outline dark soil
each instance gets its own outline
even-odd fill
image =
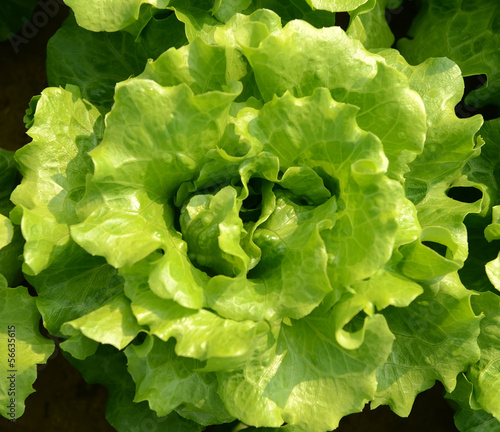
[[[58,350],[55,356],[48,361],[47,365],[39,365],[38,378],[34,385],[36,392],[27,398],[25,414],[12,424],[0,416],[0,432],[111,432],[116,431],[105,421],[105,408],[107,397],[107,390],[101,385],[90,385],[85,382],[78,371],[72,367]]]
[[[31,140],[26,134],[23,119],[24,114],[32,97],[40,93],[47,85],[45,66],[46,48],[47,42],[59,27],[68,13],[68,8],[55,0],[43,1],[54,6],[55,16],[49,16],[40,6],[35,10],[39,23],[48,22],[43,26],[27,25],[18,33],[9,40],[0,43],[0,147],[12,150],[17,149]],[[46,20],[41,19],[45,15]]]
[[[98,385],[89,385],[57,350],[47,365],[40,366],[38,378],[34,386],[36,392],[27,398],[25,414],[13,424],[0,416],[0,432],[18,431],[23,432],[111,432],[115,430],[105,421],[106,388]],[[12,40],[0,43],[0,147],[12,150],[19,148],[31,140],[25,133],[23,117],[32,96],[39,94],[47,85],[45,69],[46,43],[58,28],[69,11],[60,3],[56,14],[44,26],[25,28]],[[388,407],[381,407],[373,411],[366,409],[363,413],[347,416],[341,422],[338,432],[378,432],[397,431],[456,432],[453,422],[453,412],[444,399],[442,386],[438,385],[419,396],[408,419],[403,419],[392,413]]]

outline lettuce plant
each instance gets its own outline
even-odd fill
[[[437,45],[426,27],[432,2],[425,2],[414,26],[422,26],[422,39],[401,42],[401,52],[391,47],[394,38],[384,18],[385,7],[397,7],[400,2],[367,0],[293,1],[67,1],[74,13],[49,43],[48,74],[51,86],[33,99],[25,119],[32,142],[15,154],[22,180],[12,194],[11,221],[20,226],[23,276],[37,291],[36,300],[6,287],[7,298],[29,303],[51,334],[64,340],[59,346],[89,382],[100,382],[109,387],[108,420],[118,431],[169,430],[194,431],[238,421],[254,430],[328,431],[336,428],[341,418],[370,406],[389,405],[400,417],[409,415],[416,395],[441,381],[457,409],[456,423],[460,429],[498,427],[500,281],[498,258],[468,257],[474,247],[499,238],[496,175],[498,122],[480,117],[458,118],[454,111],[464,92],[461,51],[452,45],[447,57],[419,58],[415,46]],[[347,32],[334,24],[339,12],[349,12],[350,22]],[[479,1],[470,14],[499,8]],[[33,365],[46,360],[46,356],[22,357]],[[495,89],[495,73],[488,75],[488,89]],[[479,196],[465,200],[463,192],[473,190]],[[6,324],[15,318],[1,315]]]

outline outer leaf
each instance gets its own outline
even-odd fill
[[[22,262],[20,258],[23,252],[24,242],[19,226],[13,225],[9,219],[2,215],[0,215],[0,220],[2,221],[1,234],[0,265],[0,274],[7,278],[8,284],[12,286],[22,282],[23,278],[22,272],[21,270]]]
[[[462,432],[496,432],[500,426],[500,421],[484,410],[471,408],[471,395],[473,390],[473,386],[468,380],[464,374],[460,374],[457,380],[457,385],[455,389],[451,394],[448,394],[444,397],[453,401],[453,405],[456,405],[455,424],[458,430]]]
[[[408,416],[417,394],[433,386],[436,380],[441,380],[449,392],[455,388],[457,375],[479,357],[479,348],[477,344],[480,318],[476,317],[470,305],[471,293],[462,286],[456,273],[452,273],[438,282],[424,286],[425,292],[405,308],[389,308],[383,311],[392,332],[396,337],[391,353],[387,361],[377,372],[378,388],[373,407],[388,403],[394,412],[401,416]]]
[[[196,95],[213,90],[224,91],[227,87],[228,81],[242,79],[247,73],[247,67],[233,48],[214,45],[209,44],[201,38],[196,38],[189,45],[176,49],[170,49],[162,54],[156,61],[149,61],[143,73],[138,76],[143,79],[151,79],[165,87],[178,85],[183,83],[187,84]]]
[[[468,175],[470,179],[483,185],[485,196],[484,200],[484,218],[474,220],[473,228],[477,229],[476,233],[478,237],[477,246],[482,247],[480,255],[472,258],[480,262],[471,261],[467,270],[480,275],[483,282],[483,288],[479,287],[482,292],[491,285],[485,280],[484,265],[486,269],[486,274],[489,280],[497,290],[500,290],[500,260],[497,245],[492,241],[500,238],[500,223],[499,188],[498,165],[500,161],[498,155],[498,150],[500,143],[500,118],[485,122],[480,132],[484,142],[480,156],[470,161],[468,168]],[[484,228],[484,235],[479,231]],[[484,239],[493,243],[487,244]],[[489,218],[491,208],[491,221]]]
[[[189,42],[193,42],[198,36],[209,43],[213,43],[213,35],[215,30],[221,23],[214,17],[211,14],[208,10],[211,6],[209,6],[204,11],[197,7],[189,7],[184,0],[177,0],[174,2],[176,18],[185,24],[185,28],[186,36]],[[212,4],[214,3],[210,2],[208,3]]]
[[[230,422],[234,419],[226,410],[217,392],[217,380],[214,373],[205,373],[196,371],[204,365],[196,360],[177,356],[174,351],[175,343],[171,341],[165,343],[153,337],[149,340],[146,340],[143,345],[132,345],[124,351],[128,360],[128,370],[134,379],[136,386],[135,402],[148,401],[151,409],[155,411],[160,417],[170,414],[174,409],[179,409],[183,416],[187,416],[198,423],[205,425]]]
[[[410,172],[406,174],[405,188],[407,197],[414,203],[417,209],[419,222],[423,228],[433,228],[427,231],[429,237],[421,240],[433,241],[444,245],[448,248],[447,257],[461,263],[467,258],[467,233],[463,220],[467,213],[478,213],[481,208],[481,202],[470,203],[457,201],[447,196],[447,191],[455,185],[459,185],[465,164],[471,159],[479,154],[479,148],[475,136],[482,124],[482,117],[476,116],[466,119],[458,119],[453,110],[463,94],[463,80],[459,68],[448,59],[430,59],[417,66],[411,66],[394,50],[378,52],[387,59],[388,63],[400,70],[408,77],[411,87],[420,94],[425,105],[428,127],[424,150],[410,165]]]
[[[328,10],[311,8],[311,2],[307,0],[260,0],[258,1],[254,1],[251,7],[244,11],[245,14],[250,14],[259,9],[268,9],[274,11],[280,18],[282,24],[284,24],[295,19],[300,19],[308,22],[312,25],[318,28],[327,27],[332,27],[335,23],[335,13]]]
[[[219,20],[225,22],[231,18],[234,15],[243,11],[248,8],[251,4],[253,0],[215,0],[214,5],[211,11]]]
[[[287,425],[277,428],[269,428],[265,427],[261,428],[257,428],[251,427],[247,428],[249,432],[305,432],[305,431],[302,427],[295,425]]]
[[[131,305],[133,313],[137,317],[139,324],[148,327],[150,334],[154,335],[166,342],[172,337],[177,340],[175,351],[177,355],[202,360],[209,360],[209,368],[218,369],[240,364],[262,346],[268,343],[269,326],[262,322],[243,321],[239,322],[222,318],[210,311],[204,309],[198,310],[184,308],[174,301],[162,299],[155,295],[149,288],[148,277],[151,272],[150,268],[153,256],[143,261],[120,270],[126,281],[125,290],[126,294],[132,301]]]
[[[18,170],[16,162],[14,159],[14,153],[4,149],[0,149],[0,214],[7,216],[14,206],[10,200],[10,196],[13,190],[18,183]]]
[[[487,84],[480,89],[472,92],[467,98],[467,103],[480,107],[491,104],[499,104],[500,80],[500,59],[497,47],[500,42],[500,4],[495,0],[480,0],[468,1],[465,5],[459,0],[424,0],[422,4],[421,10],[415,19],[409,32],[410,39],[403,39],[397,44],[400,51],[410,63],[417,64],[430,57],[448,57],[458,64],[464,76],[486,74],[488,78]]]
[[[351,19],[347,32],[348,35],[361,41],[367,49],[388,47],[391,47],[395,39],[388,24],[385,13],[387,5],[392,0],[377,0],[375,7],[367,13],[360,14]]]
[[[496,259],[491,261],[486,264],[486,272],[488,277],[490,281],[496,289],[500,291],[500,252]]]
[[[332,12],[352,11],[367,3],[368,0],[306,0],[311,6],[314,9],[326,10]]]
[[[481,148],[481,152],[479,156],[470,160],[465,168],[466,176],[473,182],[477,182],[485,187],[484,192],[487,196],[483,200],[484,206],[489,212],[489,207],[493,205],[497,205],[499,201],[500,179],[499,175],[500,157],[500,119],[485,121],[479,132],[480,136],[484,140],[484,144]]]
[[[478,407],[487,412],[492,414],[497,420],[500,420],[500,296],[489,292],[485,292],[473,298],[473,306],[475,311],[484,313],[485,316],[481,323],[481,332],[478,339],[478,343],[481,350],[481,357],[478,363],[471,366],[467,374],[467,378],[473,384],[473,392],[472,396],[475,403]]]
[[[287,352],[277,374],[265,390],[265,394],[284,408],[283,418],[287,423],[300,425],[314,431],[336,428],[340,419],[349,413],[361,411],[365,403],[373,397],[376,386],[375,369],[384,362],[389,352],[393,337],[381,315],[365,319],[365,342],[356,350],[345,350],[327,336],[332,334],[331,317],[313,317],[292,323],[292,327],[283,327],[282,339],[278,341],[278,352]],[[310,353],[304,357],[303,351]]]
[[[281,31],[271,32],[260,23],[250,23],[240,28],[236,33],[236,38],[252,67],[258,87],[265,101],[270,101],[275,94],[281,96],[287,91],[298,97],[311,95],[317,87],[325,87],[331,90],[333,96],[336,100],[360,107],[357,118],[360,127],[373,133],[380,138],[389,161],[389,176],[401,180],[409,162],[421,151],[426,130],[424,108],[420,97],[409,88],[407,80],[403,75],[381,63],[381,58],[365,51],[359,42],[351,39],[338,27],[325,28],[319,30],[302,21],[289,22]]]
[[[117,274],[116,270],[107,264],[102,257],[92,257],[72,241],[67,247],[55,256],[53,264],[35,277],[27,276],[28,281],[36,288],[38,295],[37,300],[37,306],[43,318],[44,325],[50,333],[56,336],[63,336],[59,328],[66,322],[83,316],[94,310],[98,309],[112,297],[123,290],[123,281]]]
[[[174,238],[173,243],[177,246],[169,250],[168,255],[162,257],[156,260],[150,270],[149,284],[152,291],[161,298],[174,300],[181,305],[188,308],[199,309],[204,306],[204,296],[203,289],[207,282],[208,277],[204,272],[193,266],[187,255],[187,246],[184,240]]]
[[[94,355],[100,344],[96,341],[88,338],[81,333],[74,332],[76,334],[64,341],[60,345],[61,349],[76,359],[83,360],[92,355]]]
[[[366,332],[364,342],[358,349],[350,350],[343,348],[331,336],[334,332],[332,316],[312,316],[296,321],[292,321],[291,326],[282,326],[275,355],[265,356],[257,361],[248,363],[243,371],[232,374],[225,373],[220,376],[221,386],[220,393],[230,412],[248,424],[256,425],[279,426],[283,420],[289,424],[299,426],[298,430],[321,431],[334,429],[342,416],[362,409],[366,401],[372,398],[376,388],[375,369],[383,363],[388,355],[393,338],[387,327],[384,319],[380,315],[365,319]]]
[[[490,242],[496,240],[500,238],[500,206],[494,206],[492,213],[492,223],[486,227],[484,232],[486,239]],[[490,261],[486,265],[486,273],[489,279],[493,285],[497,290],[500,290],[500,252],[495,260]]]
[[[101,32],[97,33],[85,29],[77,25],[73,16],[69,17],[62,26],[50,40],[47,47],[47,65],[48,81],[50,86],[64,86],[71,84],[79,87],[83,97],[96,105],[110,107],[113,101],[114,88],[117,83],[142,72],[148,59],[155,59],[162,53],[172,46],[181,47],[186,41],[183,24],[173,14],[162,20],[151,19],[139,36],[135,37],[126,31],[111,33]]]
[[[363,343],[366,329],[362,327],[354,332],[348,329],[356,322],[358,314],[363,312],[370,316],[374,314],[376,310],[380,311],[390,306],[405,308],[423,292],[422,287],[400,274],[385,268],[379,270],[369,278],[354,283],[349,291],[334,305],[335,337],[341,346],[348,349],[356,349]]]
[[[109,397],[106,412],[106,417],[110,424],[119,432],[142,432],[146,429],[152,432],[201,432],[203,427],[193,422],[182,418],[175,413],[160,418],[148,407],[146,402],[137,403],[133,402],[135,391],[135,384],[127,371],[126,358],[124,354],[109,346],[101,345],[96,354],[82,361],[74,359],[67,355],[71,363],[79,369],[88,383],[100,383],[108,387]]]
[[[54,341],[42,337],[39,331],[39,322],[40,316],[36,308],[35,299],[29,295],[27,288],[22,287],[14,288],[8,288],[5,278],[0,276],[0,344],[1,350],[0,359],[4,368],[0,382],[0,414],[4,417],[13,420],[21,416],[24,412],[25,407],[24,402],[27,396],[34,391],[32,385],[36,379],[37,371],[37,364],[46,363],[54,348]]]
[[[21,269],[22,262],[19,258],[22,253],[24,242],[20,229],[17,225],[13,226],[11,222],[8,218],[9,214],[13,207],[10,197],[11,193],[18,183],[18,171],[13,152],[2,149],[0,149],[0,218],[1,222],[0,235],[0,274],[6,278],[9,286],[15,286],[23,280]]]
[[[475,215],[474,219],[470,216],[465,220],[468,234],[469,251],[469,255],[463,267],[459,272],[460,277],[464,285],[470,289],[481,292],[494,289],[489,277],[495,278],[496,272],[491,272],[488,276],[487,271],[488,265],[491,266],[490,262],[494,262],[498,256],[499,250],[497,242],[493,242],[489,243],[485,238],[484,231],[491,219]]]
[[[103,344],[109,344],[114,346],[118,349],[124,349],[137,335],[142,330],[132,312],[130,306],[130,302],[123,293],[112,298],[99,308],[75,320],[67,322],[61,328],[62,332],[72,338],[76,338],[81,334],[88,338]]]
[[[35,275],[48,267],[51,263],[55,254],[69,243],[69,225],[76,223],[78,218],[75,212],[75,205],[83,195],[86,175],[92,171],[92,163],[86,152],[96,146],[102,134],[103,123],[100,111],[80,98],[78,88],[68,86],[68,90],[57,88],[48,88],[42,92],[42,96],[37,104],[34,124],[28,132],[33,141],[16,152],[16,156],[23,179],[12,195],[12,201],[24,210],[21,227],[26,243],[24,253],[25,271]]]
[[[230,371],[222,371],[217,374],[219,382],[219,393],[228,411],[234,416],[249,425],[278,427],[283,424],[282,410],[275,401],[268,398],[264,393],[265,388],[276,373],[283,359],[283,355],[276,355],[276,343],[272,347],[255,357],[244,366],[242,370]],[[276,325],[272,330],[275,335],[279,334],[280,326]]]
[[[170,0],[129,0],[125,1],[117,0],[65,0],[65,3],[72,8],[79,26],[91,31],[98,32],[104,31],[111,32],[121,30],[138,20],[141,4],[150,5],[159,8],[166,8]]]
[[[6,246],[12,241],[14,232],[14,229],[10,220],[6,217],[2,215],[0,215],[0,248],[4,248]]]
[[[474,217],[469,216],[466,220],[467,224],[469,244],[469,256],[460,274],[464,284],[469,288],[478,291],[490,290],[494,286],[500,290],[500,282],[498,278],[500,271],[498,267],[498,245],[493,240],[499,236],[497,211],[495,206],[499,201],[499,180],[498,175],[500,136],[500,119],[485,121],[479,133],[484,142],[479,156],[470,160],[464,170],[469,180],[473,182],[470,186],[477,188],[483,193],[481,214]]]

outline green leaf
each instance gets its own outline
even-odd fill
[[[333,329],[331,317],[310,317],[283,328],[282,338],[278,343],[278,352],[286,353],[281,366],[265,392],[268,397],[275,400],[281,407],[285,402],[283,417],[287,423],[300,425],[316,431],[337,428],[340,418],[350,413],[362,411],[366,401],[373,398],[376,387],[375,371],[386,359],[394,338],[382,316],[377,315],[364,320],[365,337],[362,345],[356,350],[346,350],[330,337]],[[304,350],[310,354],[303,357]],[[313,368],[306,367],[309,363]]]
[[[377,370],[378,389],[376,397],[372,403],[372,408],[388,403],[395,413],[401,416],[408,416],[417,394],[432,387],[436,380],[440,380],[449,392],[455,388],[457,375],[469,365],[477,360],[480,354],[477,340],[480,318],[475,316],[470,304],[471,292],[462,286],[456,273],[451,273],[438,282],[423,285],[424,293],[418,297],[406,308],[387,308],[382,312],[387,320],[390,330],[396,337],[387,362]]]
[[[468,380],[465,374],[460,374],[457,380],[457,385],[454,391],[450,394],[446,394],[445,397],[452,401],[452,405],[456,405],[455,422],[457,429],[462,432],[495,432],[500,426],[500,421],[484,410],[471,408],[471,396],[473,389],[473,385]]]
[[[19,226],[13,224],[8,218],[10,212],[14,206],[10,199],[10,195],[18,183],[18,172],[17,165],[14,159],[14,153],[8,150],[0,149],[0,274],[6,278],[9,286],[15,286],[23,281],[21,269],[22,262],[19,258],[22,253],[24,245],[24,241]]]
[[[317,29],[302,21],[292,21],[279,31],[266,28],[259,22],[249,23],[241,28],[235,33],[236,39],[252,67],[257,84],[264,101],[271,101],[274,95],[282,96],[287,90],[296,97],[311,96],[318,87],[327,87],[335,100],[358,106],[357,122],[362,129],[372,132],[380,138],[389,161],[389,175],[400,180],[408,169],[407,164],[413,160],[422,150],[426,129],[424,108],[421,98],[409,88],[408,79],[392,68],[386,66],[381,58],[365,50],[359,42],[348,37],[340,27]]]
[[[480,131],[481,138],[485,141],[481,149],[481,154],[476,158],[470,160],[465,170],[473,185],[483,192],[481,218],[469,219],[468,227],[469,231],[469,237],[475,240],[470,242],[471,253],[464,270],[471,275],[472,286],[479,291],[484,291],[493,285],[496,289],[500,290],[500,261],[497,242],[493,241],[500,238],[500,222],[499,192],[500,187],[498,166],[500,161],[498,154],[498,147],[500,143],[500,118],[485,122]],[[476,281],[472,279],[475,275]]]
[[[80,334],[99,343],[112,345],[119,349],[125,348],[137,335],[141,331],[141,327],[137,323],[137,321],[131,310],[130,302],[123,293],[109,299],[105,304],[85,315],[74,320],[64,323],[61,328],[62,333],[72,338],[79,338]]]
[[[492,223],[487,226],[484,231],[484,235],[487,241],[489,242],[500,239],[500,206],[493,206],[492,213]],[[500,251],[497,256],[494,260],[487,262],[485,266],[487,275],[490,281],[496,289],[500,291]],[[498,251],[498,245],[492,246]]]
[[[239,216],[241,201],[237,199],[237,192],[234,188],[227,186],[214,195],[196,195],[189,200],[181,210],[180,222],[184,240],[189,244],[189,256],[192,262],[202,267],[211,269],[218,274],[225,274],[229,276],[234,276],[247,273],[250,262],[250,258],[245,252],[240,245],[241,238],[243,234],[243,223]]]
[[[5,247],[6,246],[11,242],[13,238],[14,230],[13,226],[10,220],[6,217],[2,215],[0,215],[0,249]]]
[[[365,314],[369,316],[390,306],[405,308],[423,292],[422,287],[404,276],[387,268],[382,268],[369,278],[354,283],[349,291],[335,304],[333,308],[336,328],[335,335],[339,344],[348,349],[356,349],[363,343],[366,330],[362,327],[354,332],[349,330],[355,321],[358,314]]]
[[[222,371],[218,373],[219,387],[219,394],[230,414],[239,419],[248,425],[278,427],[282,425],[284,421],[282,417],[282,409],[272,400],[264,395],[265,388],[274,375],[282,360],[282,355],[276,356],[275,347],[267,353],[254,359],[246,364],[243,370],[232,371]]]
[[[153,337],[140,345],[131,345],[124,351],[127,356],[128,370],[136,384],[135,402],[148,401],[150,407],[161,417],[169,414],[177,409],[184,415],[202,425],[206,425],[230,422],[234,419],[226,410],[217,392],[218,386],[216,375],[212,372],[207,373],[196,371],[204,366],[201,361],[179,356],[174,352],[175,344],[173,340],[163,342]]]
[[[481,151],[478,157],[470,159],[464,170],[470,181],[478,183],[484,187],[483,194],[486,195],[483,200],[484,211],[489,211],[491,206],[498,204],[499,200],[500,182],[500,159],[499,155],[500,139],[500,119],[486,120],[478,133],[485,142],[481,147]]]
[[[150,79],[165,87],[175,86],[183,83],[189,85],[190,89],[197,95],[210,91],[225,91],[230,80],[239,80],[247,74],[247,67],[233,48],[214,45],[209,44],[201,38],[196,38],[189,45],[176,49],[170,49],[162,54],[156,61],[149,61],[143,73],[138,76],[142,79]]]
[[[421,95],[427,116],[427,133],[423,152],[410,164],[410,171],[405,175],[406,179],[405,185],[406,195],[416,206],[420,223],[423,228],[432,228],[431,238],[423,239],[437,242],[446,246],[451,254],[447,256],[459,263],[465,261],[467,254],[467,234],[463,219],[469,213],[478,213],[481,209],[481,200],[471,203],[458,201],[447,196],[448,190],[456,185],[461,185],[464,168],[468,161],[479,155],[480,144],[475,136],[483,122],[481,115],[459,120],[453,109],[460,100],[463,93],[463,79],[458,66],[448,59],[429,59],[417,66],[410,66],[396,50],[384,50],[377,53],[386,58],[388,63],[402,72],[408,77],[411,88]],[[448,237],[451,241],[445,242]]]
[[[73,366],[80,370],[86,381],[91,384],[98,383],[105,385],[108,390],[109,396],[106,408],[106,417],[109,423],[119,432],[143,432],[145,426],[152,432],[200,432],[205,428],[174,413],[159,418],[148,406],[146,402],[134,403],[135,387],[133,379],[127,371],[127,360],[124,353],[108,345],[101,345],[95,354],[82,361],[75,359],[68,355],[66,356]]]
[[[484,318],[481,322],[481,332],[478,339],[478,343],[481,350],[481,357],[477,363],[472,365],[467,373],[467,377],[473,386],[473,391],[472,395],[474,403],[480,408],[488,413],[490,413],[498,420],[500,420],[500,297],[496,294],[490,292],[486,292],[472,298],[473,307],[476,312],[484,314]]]
[[[500,60],[497,48],[500,41],[499,29],[500,5],[496,0],[479,0],[468,1],[464,7],[459,0],[447,0],[443,2],[434,0],[425,0],[408,33],[411,39],[403,39],[397,44],[400,51],[411,64],[417,64],[430,57],[447,57],[456,62],[459,66],[464,76],[486,74],[488,79],[487,84],[469,94],[465,102],[478,107],[494,104],[498,105],[500,86]]]
[[[208,276],[197,268],[192,265],[187,253],[187,246],[185,241],[178,239],[173,239],[173,242],[176,246],[169,250],[168,255],[165,255],[155,261],[150,269],[149,284],[152,291],[158,296],[165,299],[172,299],[182,306],[193,309],[201,309],[204,305],[204,295],[203,290],[208,280]]]
[[[35,298],[31,297],[26,287],[8,288],[5,278],[0,276],[0,344],[2,348],[0,359],[4,368],[0,382],[0,415],[11,420],[18,418],[24,413],[25,408],[24,401],[34,390],[32,386],[37,377],[37,364],[45,364],[54,349],[54,342],[43,337],[39,331],[39,323],[40,317],[35,304]]]
[[[184,23],[187,40],[191,43],[198,37],[210,44],[212,43],[215,30],[221,23],[208,11],[209,5],[207,9],[201,9],[195,6],[191,7],[182,0],[176,0],[173,5],[176,17],[180,22]]]
[[[170,2],[167,0],[130,0],[126,1],[116,0],[65,0],[65,3],[72,8],[79,26],[94,32],[103,32],[101,31],[112,32],[121,30],[138,20],[140,11],[142,5],[150,5],[160,9],[166,8]]]
[[[373,398],[376,387],[375,371],[385,360],[390,351],[393,337],[381,315],[365,318],[365,338],[359,348],[352,350],[343,348],[334,337],[334,320],[332,315],[319,316],[314,314],[297,321],[292,321],[290,326],[282,325],[280,335],[275,350],[247,364],[244,370],[233,373],[220,373],[219,378],[221,385],[219,392],[230,412],[245,423],[257,426],[280,426],[284,421],[291,425],[297,425],[299,430],[324,431],[336,428],[340,419],[350,413],[361,411],[366,401]]]
[[[488,242],[485,237],[484,230],[492,220],[485,217],[481,217],[477,215],[469,215],[465,221],[467,227],[469,248],[469,255],[463,267],[459,272],[460,277],[464,285],[469,289],[481,292],[494,289],[486,270],[487,263],[496,259],[499,252],[499,248],[497,242]]]
[[[229,107],[240,91],[239,86],[234,85],[229,93],[215,91],[196,96],[185,83],[174,87],[162,87],[151,80],[133,79],[117,85],[114,107],[107,118],[107,125],[103,141],[91,154],[95,167],[95,172],[87,187],[86,195],[80,206],[80,214],[86,219],[83,223],[72,226],[72,235],[79,244],[91,253],[105,256],[110,264],[117,267],[136,262],[145,257],[158,248],[164,248],[167,253],[176,243],[171,239],[179,236],[172,231],[173,209],[168,199],[183,181],[191,180],[197,172],[206,152],[215,147],[229,118]],[[124,120],[131,129],[123,129]],[[169,172],[169,177],[164,176],[164,172]]]
[[[7,217],[14,206],[10,200],[10,195],[18,183],[18,169],[17,164],[14,158],[14,152],[9,151],[4,149],[0,149],[0,214]]]
[[[365,4],[369,0],[307,0],[308,4],[314,9],[326,10],[332,12],[336,12],[351,11],[356,9]]]
[[[211,279],[205,291],[208,305],[223,316],[234,319],[267,320],[271,322],[287,317],[300,318],[311,312],[331,290],[327,272],[328,256],[321,233],[332,226],[336,204],[334,198],[315,208],[299,206],[282,194],[278,194],[275,199],[276,203],[268,219],[257,226],[253,234],[252,240],[261,253],[258,265],[248,276],[242,275],[238,277],[216,276]],[[281,271],[275,271],[278,264]]]
[[[93,257],[73,242],[69,242],[68,246],[54,257],[54,261],[47,269],[35,276],[27,276],[28,282],[34,286],[38,294],[36,301],[39,310],[43,318],[44,325],[50,333],[56,336],[63,336],[60,329],[64,323],[81,317],[101,307],[112,297],[123,290],[123,282],[114,268],[108,265],[102,257]]]
[[[24,242],[25,244],[20,228],[16,225],[12,226],[12,225],[7,218],[5,221],[5,226],[7,233],[7,240],[10,242],[0,249],[0,274],[6,278],[9,286],[15,286],[23,281],[24,279],[21,268],[22,268],[22,262],[21,257],[23,252]]]
[[[156,336],[166,342],[172,337],[176,339],[175,351],[177,355],[204,361],[208,359],[208,368],[215,370],[239,364],[252,356],[255,350],[268,343],[269,333],[269,327],[265,322],[237,321],[222,318],[210,311],[205,309],[196,310],[183,307],[173,300],[162,299],[152,292],[149,286],[148,280],[155,257],[153,256],[132,266],[122,268],[120,272],[125,279],[125,293],[131,301],[131,308],[140,325],[149,328],[149,333]]]
[[[211,11],[216,18],[221,21],[224,22],[228,21],[231,17],[237,13],[241,13],[246,9],[252,4],[252,0],[215,0],[214,5]]]
[[[27,133],[34,140],[16,152],[16,157],[23,179],[12,195],[12,201],[23,210],[21,227],[26,243],[24,251],[24,271],[31,274],[38,274],[49,266],[58,250],[65,248],[70,239],[68,226],[79,221],[74,208],[84,193],[86,175],[92,172],[92,161],[86,152],[95,147],[102,134],[103,122],[101,114],[95,107],[81,99],[78,89],[70,86],[67,90],[60,88],[48,88],[44,90],[36,108],[33,125]]]
[[[377,0],[375,7],[369,12],[356,15],[350,22],[347,30],[347,34],[352,37],[361,41],[366,49],[379,48],[387,48],[391,47],[395,39],[387,21],[385,13],[387,5],[391,0]]]
[[[75,332],[75,334],[71,337],[60,344],[61,349],[65,352],[69,354],[76,359],[83,360],[90,356],[94,355],[100,344],[96,341],[88,338],[81,333]]]
[[[319,28],[326,27],[332,27],[335,23],[335,13],[324,9],[315,9],[311,7],[310,1],[306,0],[260,0],[254,2],[244,13],[249,15],[260,9],[266,9],[274,11],[279,16],[280,20],[283,25],[290,21],[297,19],[300,19],[308,22],[315,27]]]
[[[97,33],[85,29],[77,25],[73,16],[69,17],[62,26],[50,40],[47,47],[47,66],[48,82],[50,86],[65,86],[69,84],[76,85],[80,88],[83,98],[98,106],[110,107],[113,102],[114,88],[116,83],[140,74],[149,59],[155,59],[170,47],[180,47],[186,43],[183,24],[172,14],[162,19],[152,18],[137,37],[125,31],[120,31],[112,33],[104,32]]]

